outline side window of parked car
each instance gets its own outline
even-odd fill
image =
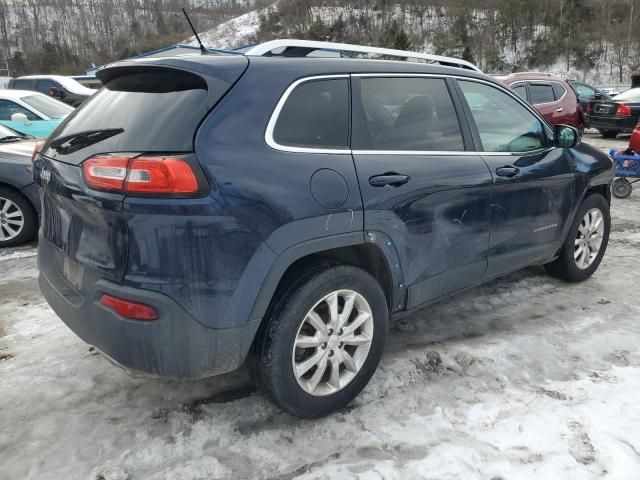
[[[444,79],[430,78],[394,78],[361,78],[360,104],[354,106],[354,123],[353,148],[360,150],[458,151],[464,150],[464,143],[457,115]]]
[[[13,88],[15,89],[24,90],[33,90],[34,85],[32,80],[15,80],[13,84]]]
[[[589,97],[594,97],[596,93],[595,90],[592,89],[583,84],[573,83],[573,86],[580,96]]]
[[[44,80],[38,80],[37,83],[37,91],[48,95],[51,88],[54,87],[60,90],[60,89],[59,85],[51,80],[46,79]]]
[[[555,98],[553,86],[550,84],[530,83],[529,88],[531,99],[531,104],[535,105],[539,104],[555,102]]]
[[[546,147],[548,142],[542,123],[537,117],[514,98],[499,89],[480,83],[460,80],[459,84],[468,103],[480,137],[484,151],[491,152],[525,152],[532,151]]]
[[[40,120],[40,118],[32,112],[21,106],[11,101],[7,100],[0,100],[0,120],[11,121],[11,116],[16,113],[22,113],[27,116],[28,120]]]
[[[339,79],[313,80],[303,83],[296,87],[288,97],[277,119],[273,133],[273,139],[280,145],[299,147],[342,149],[349,148],[349,126],[350,122],[349,105],[349,84],[346,78]]]

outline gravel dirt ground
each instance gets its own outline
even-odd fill
[[[245,371],[200,381],[179,382],[129,377],[77,338],[51,311],[38,292],[35,245],[0,251],[0,479],[125,479],[301,478],[478,479],[640,479],[640,300],[640,190],[625,200],[614,200],[611,242],[601,267],[590,280],[573,286],[548,277],[541,268],[528,268],[444,301],[393,324],[385,355],[371,383],[348,409],[318,421],[300,421],[280,412],[254,391]],[[584,140],[605,150],[626,145],[627,138],[611,142],[588,132]]]

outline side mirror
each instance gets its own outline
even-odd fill
[[[25,123],[23,124],[29,125],[32,123],[24,113],[18,113],[20,112],[16,113],[11,114],[11,121]]]
[[[575,127],[567,125],[557,125],[555,133],[555,145],[560,148],[570,148],[575,146],[579,144],[581,139],[581,133]]]

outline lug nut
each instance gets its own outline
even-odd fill
[[[339,336],[343,335],[343,329],[340,329],[338,333],[338,335],[341,335]]]
[[[342,348],[344,344],[342,343],[344,342],[339,342],[338,346],[341,348]]]
[[[334,351],[332,350],[330,350],[328,355],[330,356],[330,357],[334,355]]]
[[[321,346],[322,349],[326,349],[327,347],[327,343],[323,343]]]
[[[328,334],[331,335],[333,334],[333,329],[329,329]]]

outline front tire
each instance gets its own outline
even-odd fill
[[[592,194],[583,201],[576,215],[575,219],[557,259],[544,266],[548,273],[569,282],[581,282],[590,277],[597,269],[605,253],[609,238],[611,222],[608,202],[602,195]]]
[[[23,195],[12,189],[4,187],[0,187],[0,248],[20,245],[34,239],[37,228],[37,215],[32,205]]]
[[[280,408],[299,418],[319,418],[341,409],[357,396],[370,380],[380,360],[387,335],[389,312],[384,292],[376,280],[362,269],[353,266],[343,265],[316,270],[281,292],[259,332],[249,358],[249,370],[258,388]]]

